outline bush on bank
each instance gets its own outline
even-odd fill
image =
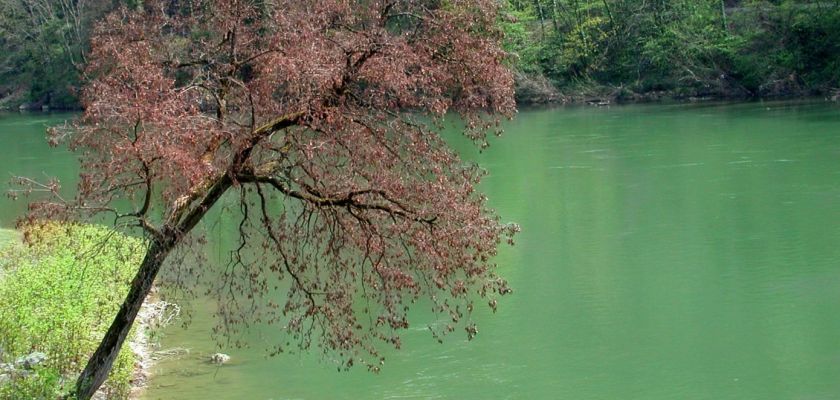
[[[48,223],[23,229],[24,244],[0,241],[0,368],[0,399],[53,399],[71,390],[79,373],[103,336],[127,291],[143,252],[143,242],[102,227],[90,225],[63,225]],[[125,347],[115,362],[104,392],[109,399],[125,399],[130,391],[135,360],[131,351]],[[40,352],[47,357],[36,365],[26,365],[26,355],[38,357]]]

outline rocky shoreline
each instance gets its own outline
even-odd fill
[[[721,76],[719,81],[695,88],[680,87],[671,89],[638,90],[628,85],[609,85],[592,82],[563,87],[558,87],[542,75],[529,75],[515,72],[515,95],[518,106],[580,104],[603,106],[617,104],[655,103],[664,101],[687,102],[739,100],[776,100],[821,97],[828,101],[840,102],[840,88],[830,88],[816,89],[807,87],[795,76],[767,83],[755,94],[734,83],[725,76]]]
[[[755,93],[749,91],[722,75],[717,82],[711,82],[697,88],[681,87],[670,89],[637,90],[630,85],[610,85],[593,82],[561,87],[557,86],[544,76],[514,72],[515,82],[516,101],[519,106],[546,105],[581,104],[600,106],[616,104],[651,103],[666,101],[688,102],[738,100],[774,100],[816,97],[823,97],[827,100],[840,102],[840,88],[827,88],[817,89],[806,87],[796,75],[766,83]],[[52,108],[43,101],[25,102],[21,93],[15,92],[0,96],[0,111],[9,112],[81,111],[80,107]]]
[[[131,383],[130,399],[138,399],[145,388],[151,375],[152,368],[157,360],[155,356],[155,348],[159,345],[153,337],[157,335],[159,330],[166,327],[179,317],[181,309],[178,305],[161,300],[154,290],[141,307],[136,320],[136,333],[128,345],[135,356],[135,368]]]

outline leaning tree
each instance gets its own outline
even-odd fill
[[[313,344],[333,352],[345,367],[360,362],[375,370],[381,362],[380,345],[400,346],[399,331],[408,327],[408,305],[421,298],[429,299],[435,311],[454,322],[434,329],[437,336],[461,326],[470,338],[477,332],[469,317],[475,301],[482,298],[495,309],[496,297],[509,292],[506,282],[494,273],[496,246],[513,235],[517,226],[502,224],[475,188],[482,174],[476,166],[462,162],[438,134],[444,115],[458,115],[467,135],[480,146],[486,145],[486,132],[498,131],[498,119],[515,113],[511,79],[500,44],[496,0],[170,0],[148,2],[138,9],[117,11],[100,22],[93,35],[82,98],[85,112],[74,124],[52,131],[53,143],[65,142],[80,155],[82,170],[76,198],[70,202],[53,200],[33,204],[31,217],[90,218],[102,214],[112,215],[118,226],[139,231],[149,238],[148,250],[118,314],[78,380],[75,395],[88,400],[104,380],[165,260],[202,236],[195,228],[224,196],[237,202],[242,221],[230,227],[241,239],[216,284],[221,327],[235,327],[245,319],[273,322],[305,348]],[[289,288],[278,296],[276,286]]]

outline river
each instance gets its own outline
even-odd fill
[[[211,303],[198,298],[190,327],[173,326],[165,330],[161,346],[190,348],[190,355],[159,362],[142,399],[576,399],[834,399],[840,397],[840,223],[840,106],[819,101],[780,102],[637,105],[604,108],[574,107],[523,110],[507,127],[507,133],[482,154],[453,132],[446,135],[465,158],[477,161],[490,172],[481,186],[505,221],[517,221],[523,228],[515,246],[503,248],[498,260],[515,293],[503,299],[496,315],[481,307],[475,316],[481,333],[471,342],[455,333],[441,346],[424,329],[431,317],[418,313],[400,351],[386,351],[387,363],[378,375],[359,368],[343,373],[317,352],[266,357],[266,346],[273,343],[270,327],[246,332],[250,349],[220,349],[233,357],[230,364],[219,367],[202,362],[206,355],[219,350],[209,336]],[[65,115],[0,115],[0,174],[59,175],[72,182],[76,167],[73,157],[64,150],[46,147],[42,126],[69,117]],[[25,207],[0,198],[0,228],[10,227]]]

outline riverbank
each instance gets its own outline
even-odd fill
[[[59,105],[52,105],[44,99],[36,101],[26,101],[26,92],[22,87],[15,90],[5,94],[0,93],[0,112],[16,112],[61,111],[78,111],[82,110],[81,106],[74,100],[70,102]]]
[[[146,388],[149,380],[152,376],[152,367],[161,357],[156,349],[160,346],[159,340],[162,330],[180,317],[180,307],[176,304],[164,301],[158,295],[155,287],[150,294],[139,311],[135,324],[136,333],[128,345],[135,357],[135,367],[129,399],[139,399]]]
[[[811,88],[803,86],[795,77],[769,82],[757,94],[723,78],[719,82],[706,84],[701,87],[681,87],[664,89],[646,90],[635,85],[611,85],[594,82],[580,83],[572,85],[558,86],[542,75],[530,75],[515,71],[515,97],[518,106],[573,104],[585,104],[597,106],[624,104],[668,102],[781,100],[819,97],[831,101],[840,102],[840,88]],[[0,97],[0,112],[34,112],[83,111],[78,107],[53,108],[37,103],[26,103],[10,105]]]
[[[0,372],[0,398],[53,398],[69,392],[89,356],[95,349],[127,291],[143,249],[141,240],[117,234],[106,228],[88,225],[62,225],[50,223],[41,226],[24,228],[25,244],[14,244],[22,234],[6,230],[0,233],[0,269],[0,297],[4,302],[0,310],[0,358],[3,368]],[[138,325],[131,334],[131,341],[119,355],[105,386],[96,394],[97,399],[125,399],[137,394],[147,379],[151,362],[148,330],[165,309],[152,302],[144,306]],[[38,362],[27,362],[28,358]]]
[[[752,92],[723,77],[717,82],[708,83],[699,87],[682,87],[647,90],[637,85],[610,85],[593,82],[580,83],[572,85],[558,86],[542,75],[530,75],[516,72],[515,77],[517,106],[561,104],[587,104],[597,106],[620,104],[668,102],[727,101],[778,100],[808,98],[822,98],[840,103],[840,88],[810,88],[805,86],[794,77],[768,83],[762,86],[759,92]]]

